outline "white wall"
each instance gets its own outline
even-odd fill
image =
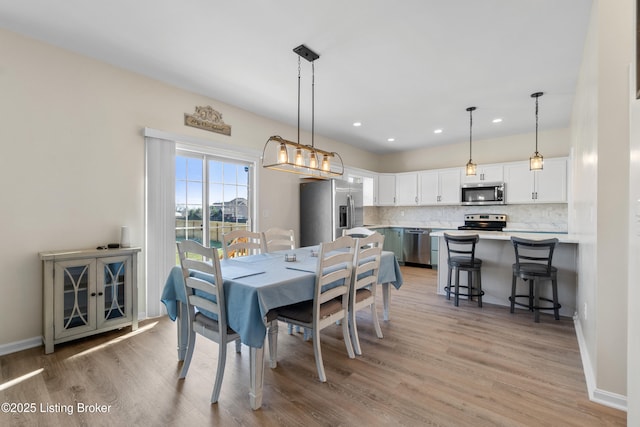
[[[640,425],[640,310],[636,307],[640,297],[640,289],[637,284],[640,276],[640,101],[634,99],[631,103],[631,112],[630,117],[631,125],[630,142],[631,146],[630,165],[630,175],[629,179],[630,187],[629,232],[630,239],[628,295],[628,343],[627,370],[628,425]],[[635,80],[635,72],[631,73]]]
[[[160,82],[0,29],[0,113],[3,118],[0,135],[3,151],[0,157],[0,178],[3,182],[0,207],[1,233],[4,243],[0,248],[0,269],[2,273],[0,307],[0,346],[27,340],[32,345],[42,333],[42,277],[38,251],[94,247],[100,244],[119,241],[120,225],[129,225],[133,245],[143,245],[144,227],[144,127],[261,151],[268,137],[277,134],[289,139],[296,139],[296,129]],[[297,175],[262,170],[259,185],[259,223],[261,228],[298,225]],[[233,127],[230,137],[184,126],[184,113],[191,113],[199,105],[210,105],[223,114],[224,121]],[[373,170],[379,160],[373,154],[316,136],[316,146],[338,151],[349,164]],[[140,311],[144,312],[144,264],[139,269],[140,288]]]
[[[631,47],[634,33],[632,22],[632,0],[617,2],[594,1],[574,107],[572,122],[572,147],[574,151],[573,201],[570,210],[570,221],[576,227],[570,231],[581,235],[579,263],[578,324],[587,354],[583,359],[589,387],[594,399],[611,403],[623,403],[627,390],[627,321],[628,261],[629,101],[628,68],[633,59]]]
[[[628,294],[627,375],[627,397],[628,407],[627,422],[629,426],[640,425],[640,362],[640,312],[637,308],[637,303],[640,299],[640,289],[638,285],[638,277],[640,277],[640,101],[633,96],[633,92],[639,89],[636,85],[636,70],[639,65],[635,61],[630,69],[630,135],[630,172],[629,179],[630,191],[629,198],[630,202],[629,211],[629,269]],[[637,17],[637,9],[632,15]]]

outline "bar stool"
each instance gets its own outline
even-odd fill
[[[540,317],[539,310],[554,310],[555,320],[559,320],[559,310],[562,305],[558,302],[557,283],[557,268],[552,266],[553,253],[558,240],[557,238],[541,240],[535,240],[513,237],[511,238],[514,248],[516,261],[513,265],[512,292],[510,298],[510,312],[514,313],[515,304],[534,312],[534,321],[538,324]],[[541,297],[538,287],[539,281],[550,280],[552,284],[552,299]],[[529,294],[516,294],[516,285],[518,277],[529,282]],[[551,305],[540,306],[540,300],[550,302]],[[517,298],[525,298],[527,302],[518,302]]]
[[[454,235],[444,233],[445,241],[447,245],[448,255],[448,274],[446,290],[448,301],[450,298],[450,294],[454,294],[454,305],[459,306],[459,296],[466,296],[471,302],[474,297],[478,297],[478,306],[482,308],[482,297],[484,294],[481,284],[481,272],[482,260],[475,257],[475,246],[479,240],[478,234]],[[467,286],[461,286],[459,282],[460,271],[467,271],[468,275]],[[453,291],[451,281],[453,270],[455,270],[455,283]],[[475,288],[474,286],[474,275],[475,277]],[[464,288],[461,293],[460,288]]]

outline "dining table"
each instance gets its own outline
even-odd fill
[[[250,378],[249,396],[251,409],[261,408],[264,376],[264,344],[268,333],[277,334],[277,321],[267,317],[270,310],[283,306],[313,299],[319,246],[311,246],[290,250],[264,253],[220,260],[221,272],[223,278],[228,320],[228,325],[240,335],[240,341],[250,348]],[[182,269],[177,266],[172,268],[165,283],[161,298],[167,310],[168,316],[177,323],[178,361],[184,360],[186,351],[189,326],[187,316],[186,296]],[[393,252],[382,250],[378,279],[383,291],[383,320],[389,321],[390,285],[399,290],[403,282],[399,264]],[[276,367],[275,361],[271,360],[271,367]]]

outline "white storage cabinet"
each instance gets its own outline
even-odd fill
[[[40,258],[43,263],[43,338],[46,354],[53,352],[56,344],[131,325],[133,331],[138,327],[137,315],[137,255],[141,248],[59,251],[40,252]]]

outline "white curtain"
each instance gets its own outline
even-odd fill
[[[146,310],[147,317],[156,317],[167,313],[160,300],[162,289],[172,267],[176,265],[175,252],[175,160],[176,142],[173,140],[149,136],[151,132],[145,132],[145,195],[146,199],[145,214],[145,222]]]

